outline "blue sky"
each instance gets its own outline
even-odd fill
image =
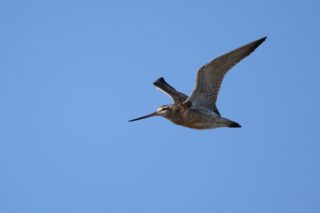
[[[214,212],[227,213],[242,212],[247,213],[320,212],[319,93],[320,3],[315,1],[111,1],[13,1],[3,0],[0,4],[0,100],[0,212],[6,213],[107,212],[113,213]],[[161,76],[180,91],[190,94],[194,86],[196,70],[211,59],[263,36],[269,37],[255,52],[235,67],[225,78],[218,100],[218,106],[222,115],[241,124],[241,129],[221,129],[198,131],[177,126],[162,118],[154,118],[128,124],[129,119],[154,111],[159,105],[168,104],[171,100],[153,87],[152,82]]]

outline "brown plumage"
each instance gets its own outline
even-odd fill
[[[259,45],[265,41],[266,37],[260,39],[245,45],[219,57],[211,61],[199,69],[197,73],[196,85],[190,97],[176,90],[163,79],[162,77],[153,83],[157,88],[161,90],[171,97],[174,103],[170,105],[165,105],[158,108],[157,111],[148,115],[128,121],[130,122],[153,116],[161,116],[166,118],[176,124],[195,129],[207,129],[221,127],[241,127],[238,123],[222,117],[221,116],[216,106],[216,101],[224,76],[234,65],[253,52]]]

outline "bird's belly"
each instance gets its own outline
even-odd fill
[[[179,119],[171,120],[173,122],[179,125],[195,129],[209,129],[214,128],[217,126],[215,125],[219,119],[219,116],[212,112],[213,113],[201,112],[191,111],[187,110],[189,111],[182,112],[180,117]]]

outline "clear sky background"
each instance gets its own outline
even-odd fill
[[[0,8],[0,213],[85,213],[90,212],[127,213],[210,213],[214,212],[225,213],[284,213],[320,213],[320,118],[319,113],[320,71],[319,67],[320,31],[320,1],[227,1],[45,1],[17,1],[1,0]],[[211,59],[263,36],[269,37],[255,52],[235,67],[225,78],[218,100],[218,106],[222,115],[240,123],[243,127],[239,129],[226,128],[198,131],[177,126],[162,118],[153,118],[134,123],[127,123],[129,119],[152,112],[160,105],[171,103],[170,98],[155,89],[151,82],[162,76],[178,90],[190,94],[194,86],[196,70]]]

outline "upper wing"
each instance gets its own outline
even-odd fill
[[[187,100],[188,96],[182,93],[177,91],[170,85],[165,81],[163,77],[161,77],[153,83],[156,87],[171,97],[174,102],[174,103],[178,104],[183,102]]]
[[[217,109],[215,105],[220,87],[223,79],[226,73],[237,63],[254,51],[261,43],[265,41],[266,37],[260,39],[245,45],[215,59],[200,68],[197,73],[196,85],[191,95],[187,100],[201,105],[209,108],[214,111]]]

